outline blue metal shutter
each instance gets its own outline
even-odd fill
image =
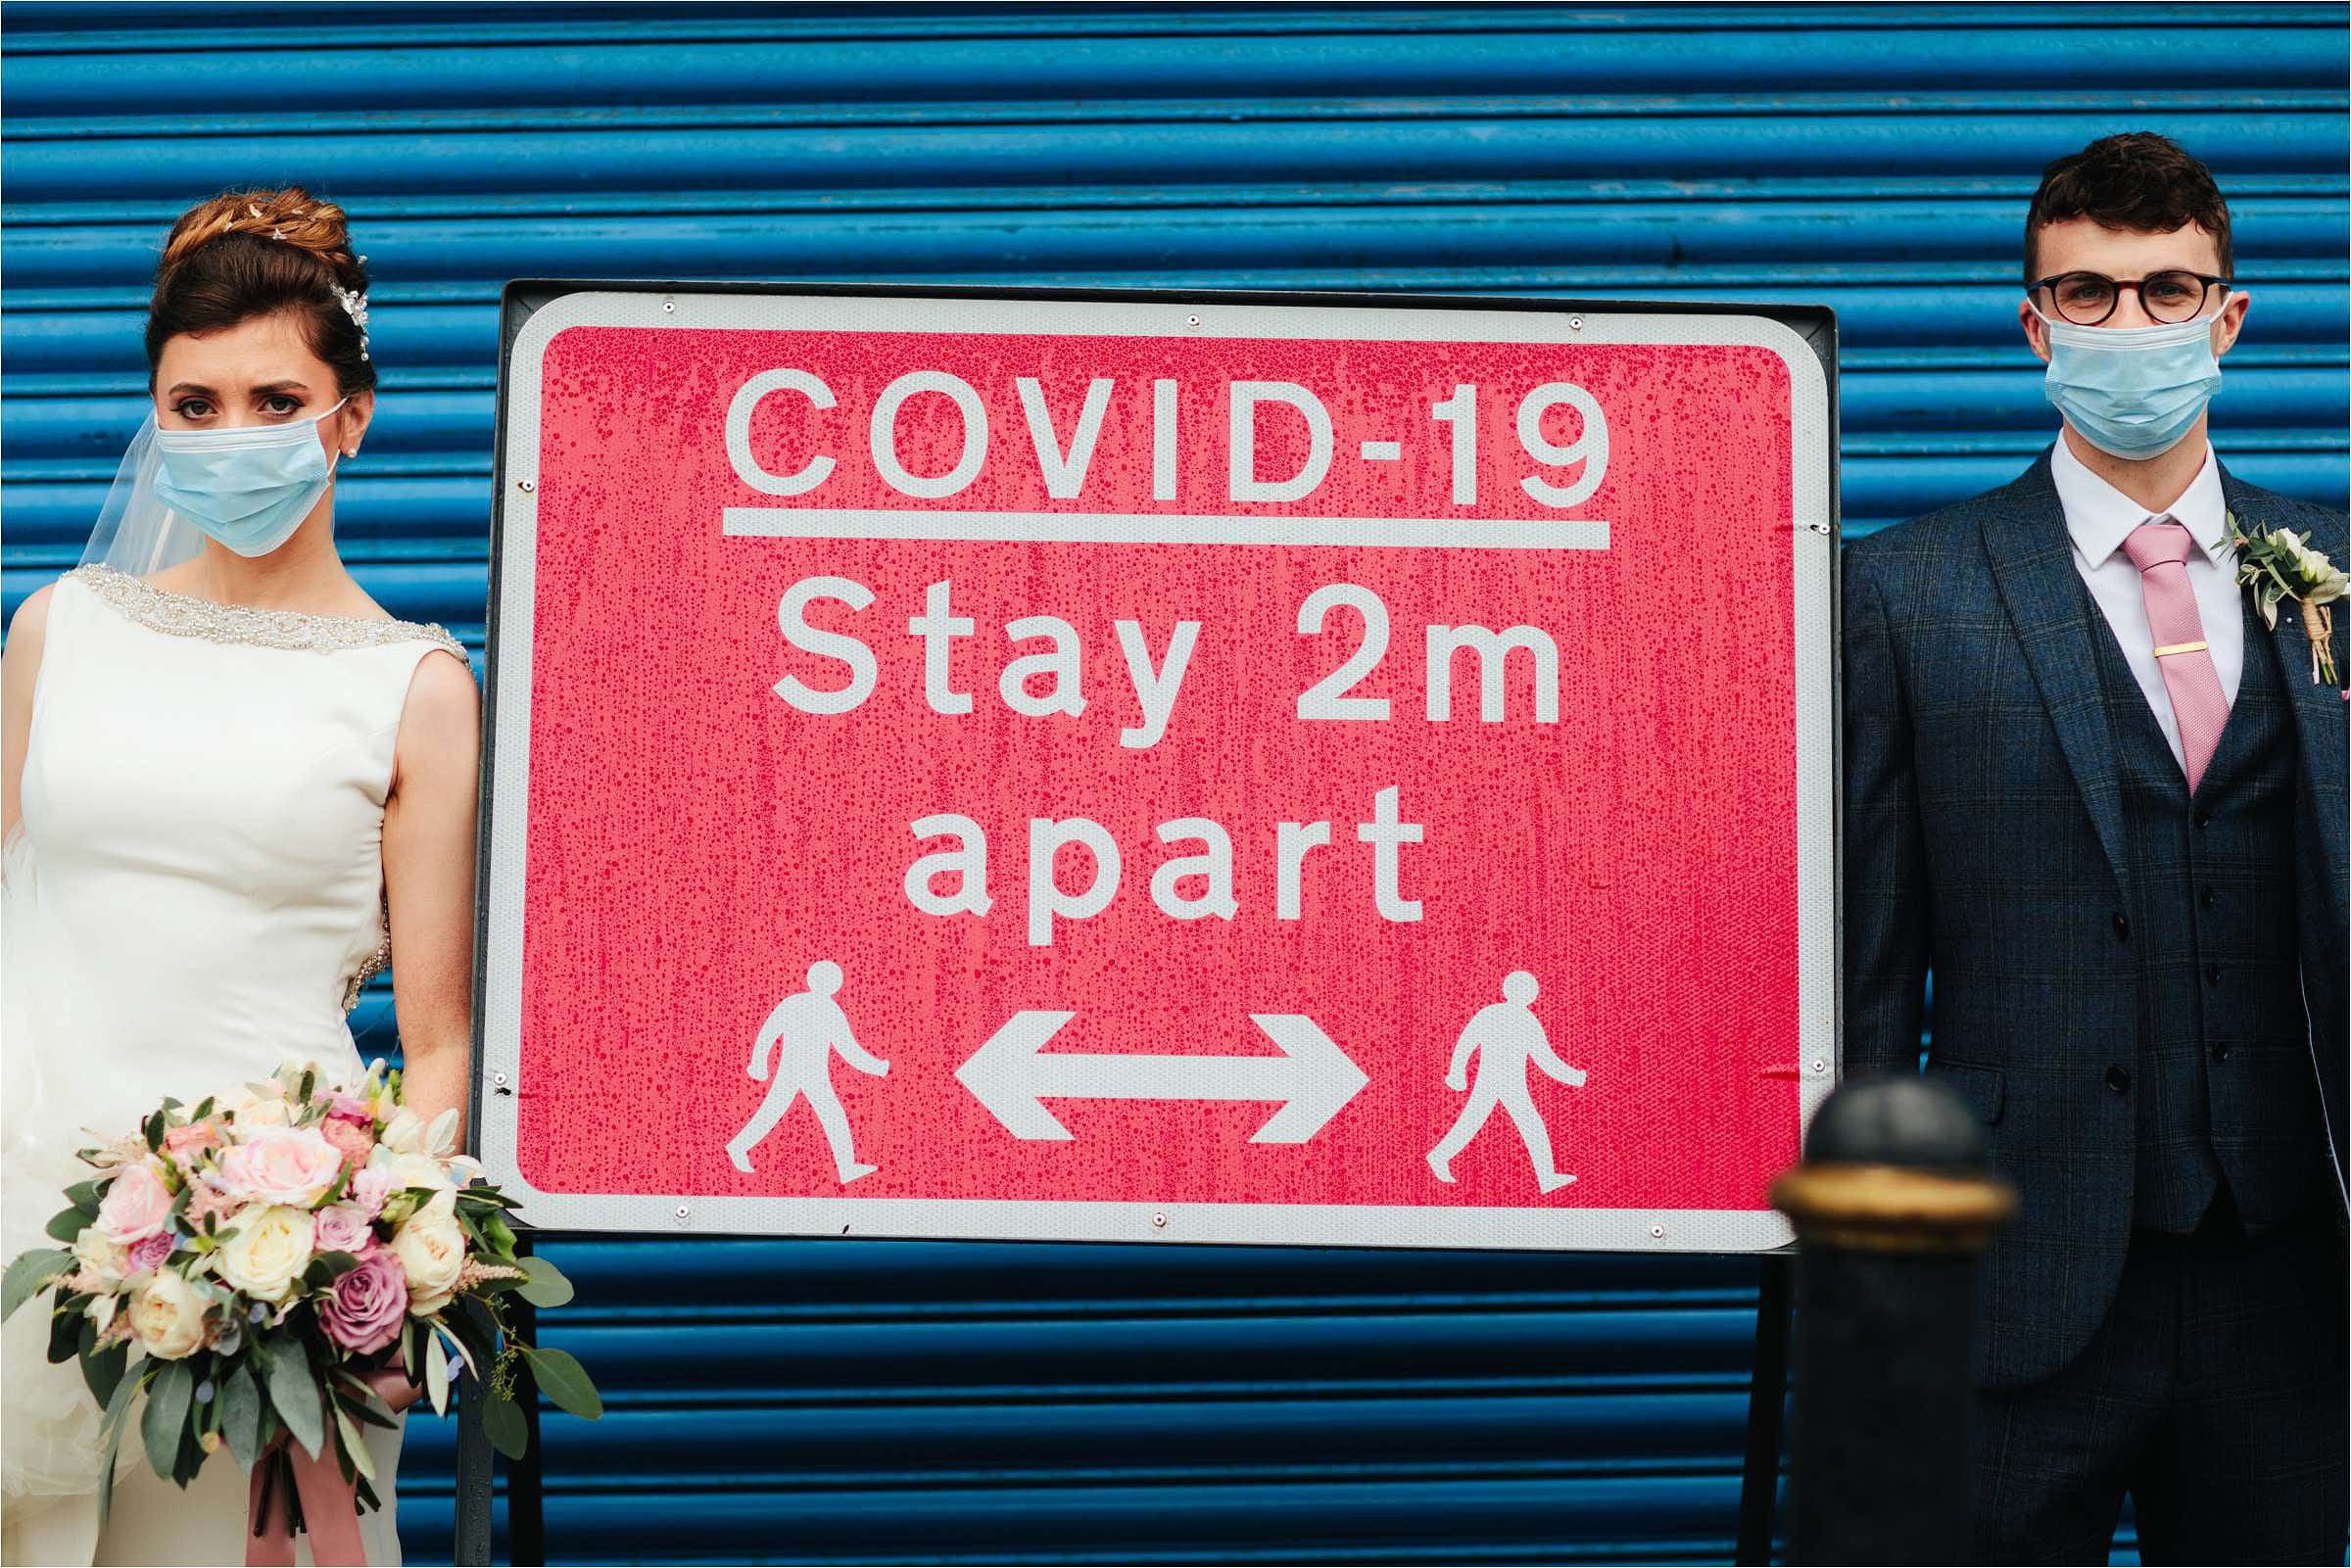
[[[481,636],[498,286],[508,277],[578,275],[1395,289],[1830,303],[1842,317],[1846,527],[1858,534],[2011,477],[2055,428],[2012,321],[2023,208],[2042,163],[2117,128],[2164,129],[2209,162],[2231,200],[2253,312],[2216,407],[2217,444],[2252,481],[2340,505],[2346,486],[2346,40],[2343,6],[1003,7],[8,5],[0,62],[6,608],[73,558],[143,396],[140,313],[163,231],[181,207],[229,183],[302,181],[349,207],[378,278],[372,332],[386,371],[381,422],[345,487],[344,552],[389,609]],[[1733,1260],[648,1240],[560,1247],[582,1295],[546,1332],[592,1363],[611,1400],[600,1426],[549,1420],[549,1547],[556,1560],[1706,1560],[1729,1554],[1755,1264]],[[448,1559],[449,1434],[423,1419],[408,1444],[404,1530],[415,1560]],[[388,986],[362,1007],[367,1043],[391,1044]]]

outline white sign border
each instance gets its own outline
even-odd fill
[[[1794,1233],[1777,1212],[1172,1203],[548,1193],[531,1186],[518,1167],[519,1098],[552,1089],[523,1079],[520,1053],[521,966],[542,375],[548,346],[568,326],[803,331],[845,330],[1231,338],[1761,347],[1778,355],[1789,372],[1792,400],[1799,1061],[1791,1065],[1805,1128],[1837,1081],[1836,826],[1833,440],[1826,376],[1810,345],[1766,315],[1276,304],[1170,301],[585,289],[552,299],[525,322],[508,353],[495,624],[501,632],[489,665],[496,712],[488,823],[479,1143],[490,1176],[524,1204],[522,1216],[542,1230],[730,1235],[1608,1251],[1758,1252],[1789,1245]],[[1594,547],[1562,538],[1552,547]]]

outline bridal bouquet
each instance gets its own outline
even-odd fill
[[[524,1374],[560,1408],[594,1420],[601,1400],[576,1358],[521,1343],[506,1331],[502,1303],[508,1293],[545,1307],[569,1301],[571,1286],[544,1258],[519,1258],[506,1213],[515,1204],[485,1181],[478,1162],[455,1152],[456,1111],[425,1123],[402,1104],[400,1078],[377,1060],[357,1085],[327,1085],[314,1066],[288,1064],[272,1078],[188,1107],[167,1098],[135,1134],[80,1151],[96,1175],[69,1189],[47,1232],[67,1247],[29,1251],[9,1263],[0,1290],[0,1318],[45,1289],[54,1291],[49,1359],[78,1358],[85,1382],[106,1411],[100,1512],[105,1519],[117,1452],[139,1390],[147,1394],[139,1433],[155,1472],[182,1486],[222,1447],[249,1475],[261,1464],[259,1518],[274,1492],[294,1529],[303,1527],[285,1437],[318,1458],[330,1449],[360,1508],[378,1506],[362,1427],[393,1424],[369,1378],[397,1368],[446,1411],[451,1351],[485,1381],[484,1421],[501,1451],[519,1457],[526,1438],[515,1383]]]

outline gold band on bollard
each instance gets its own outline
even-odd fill
[[[1797,1166],[1777,1178],[1769,1193],[1771,1204],[1791,1217],[1802,1243],[1877,1252],[1929,1252],[1979,1251],[2016,1207],[2014,1190],[1991,1176],[1950,1176],[1887,1164],[1822,1164]]]

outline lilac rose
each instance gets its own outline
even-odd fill
[[[404,1270],[398,1259],[381,1251],[370,1254],[337,1279],[331,1295],[319,1307],[320,1324],[330,1339],[351,1353],[364,1354],[390,1346],[401,1332],[409,1301]]]
[[[340,1202],[315,1211],[314,1244],[320,1252],[343,1252],[358,1256],[362,1255],[375,1243],[367,1212],[358,1205]]]
[[[175,1245],[173,1237],[168,1232],[159,1232],[132,1244],[127,1251],[126,1277],[148,1272],[161,1265],[173,1252]]]

